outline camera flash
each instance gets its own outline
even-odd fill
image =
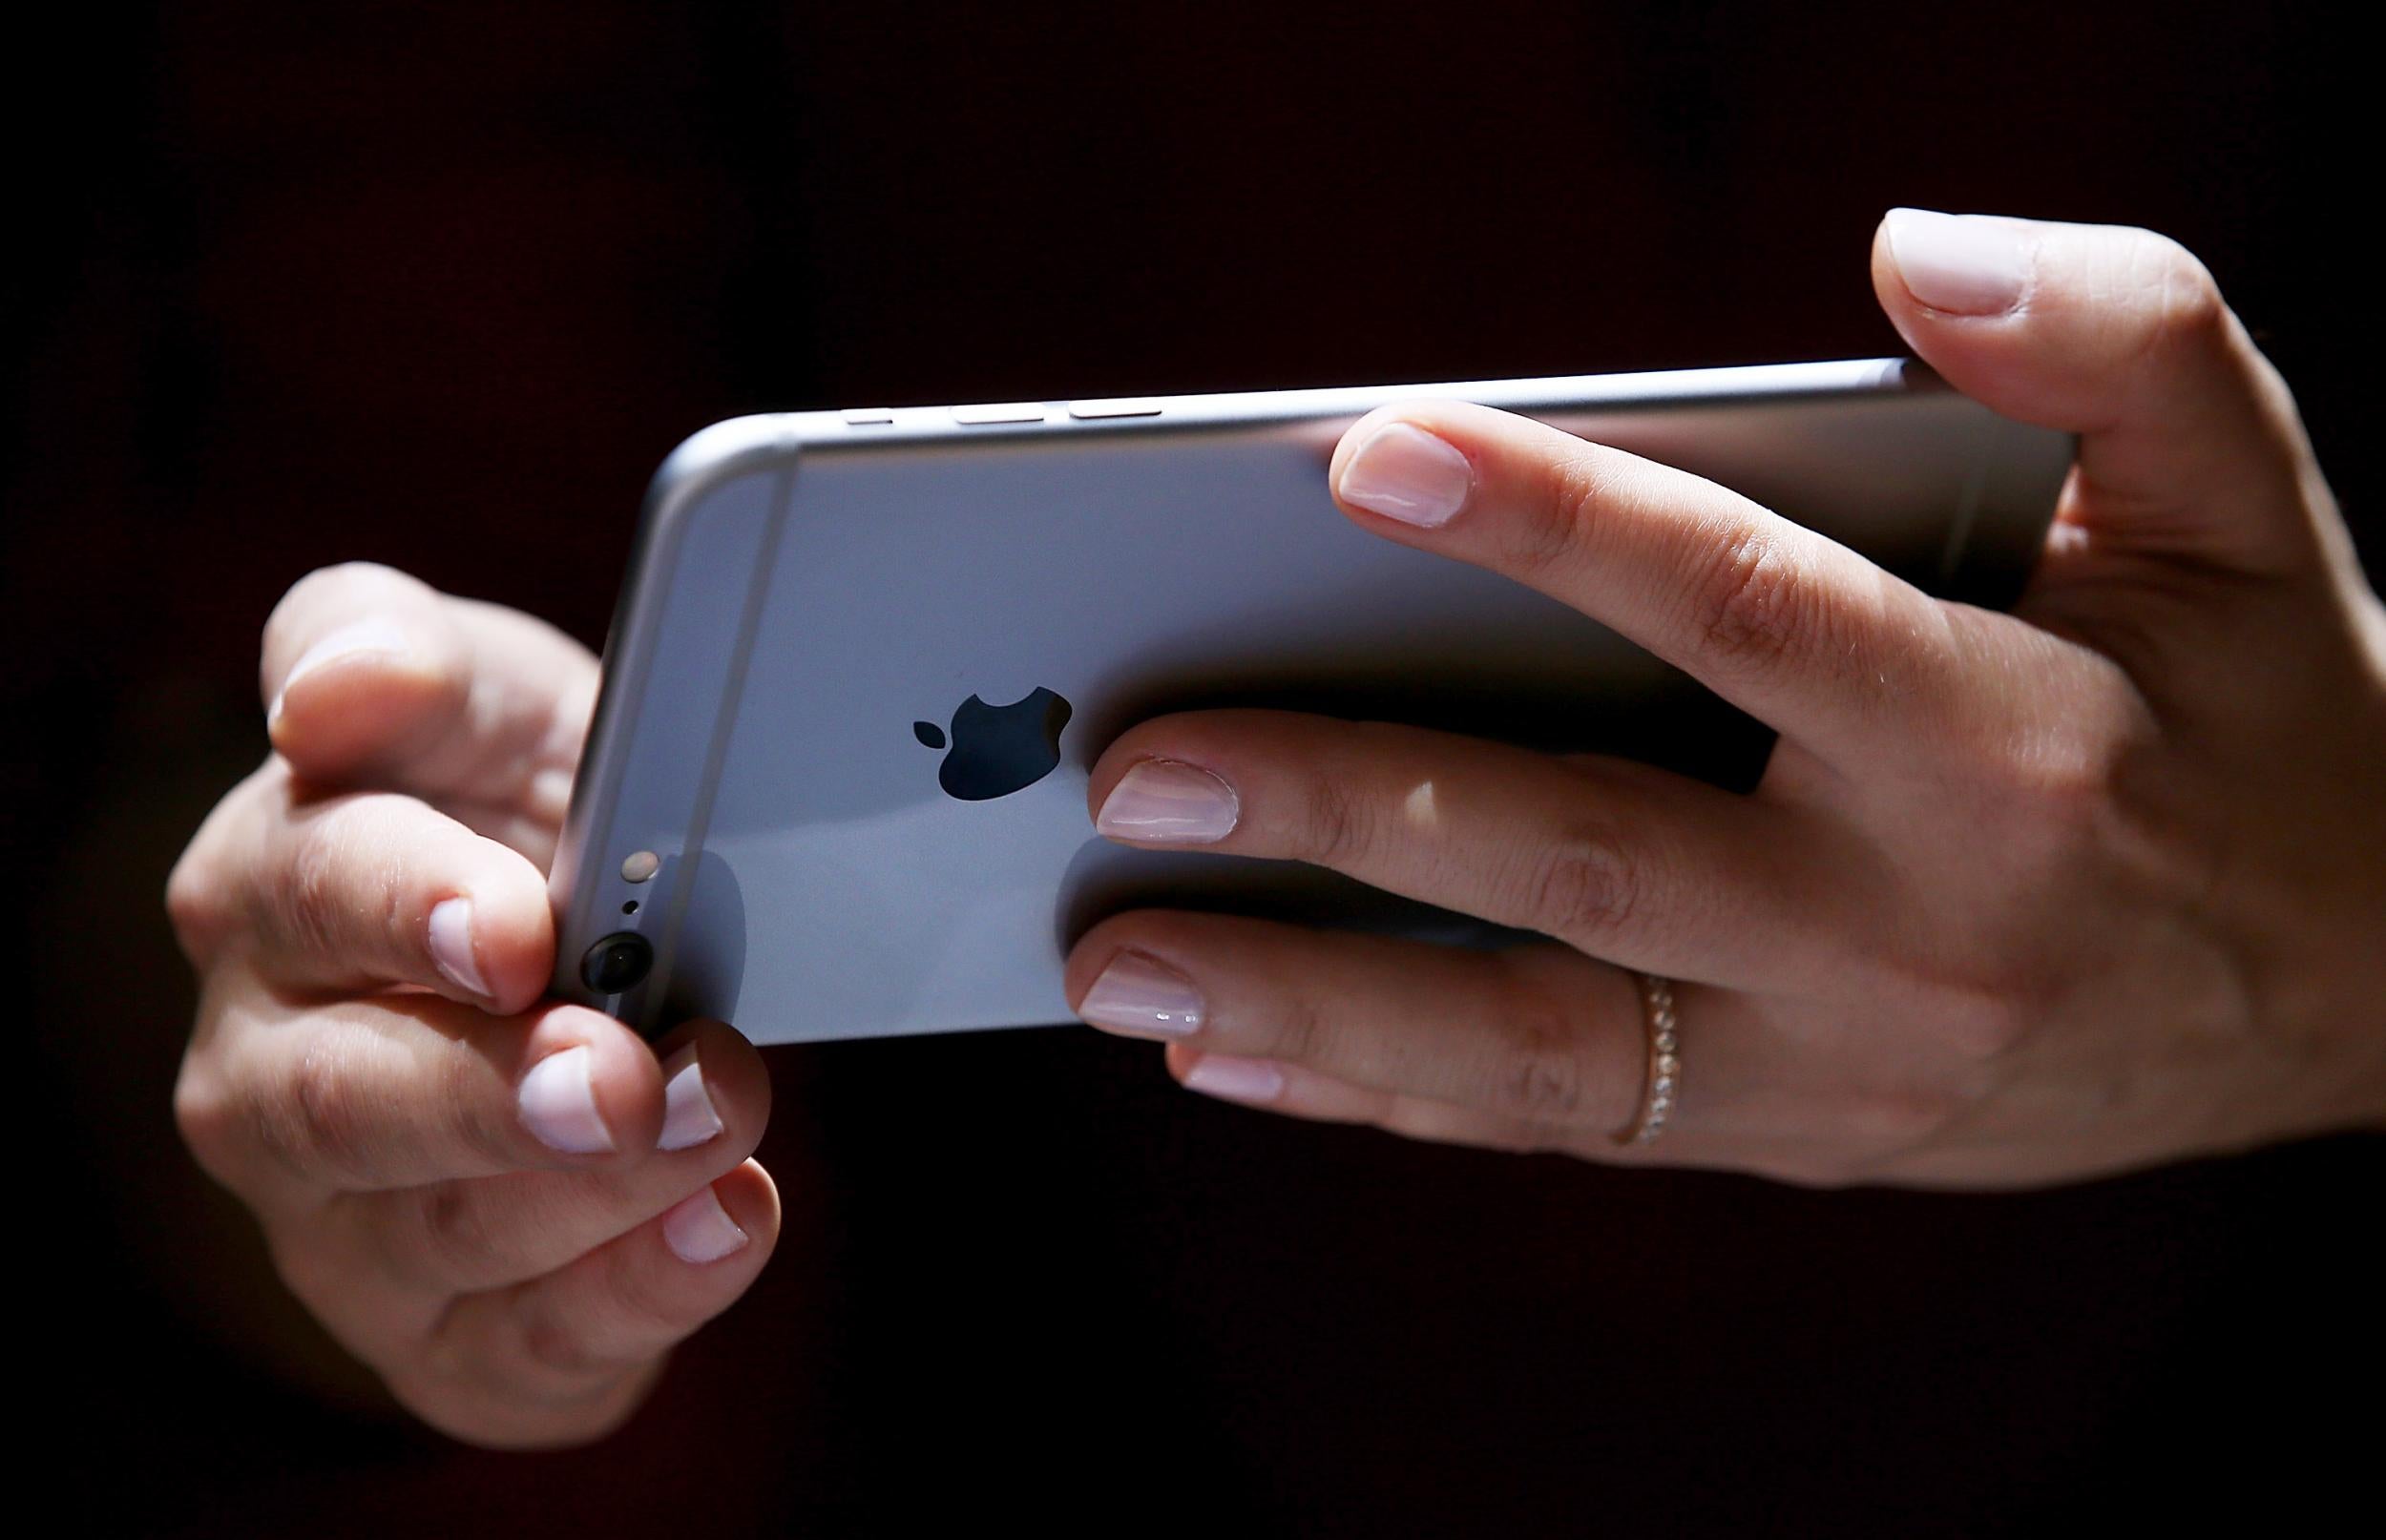
[[[656,874],[659,865],[659,859],[654,852],[642,850],[630,854],[623,862],[620,869],[622,878],[629,883],[638,884],[647,882]]]

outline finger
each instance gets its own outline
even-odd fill
[[[177,1091],[177,1113],[187,1141],[211,1172],[260,1207],[317,1207],[337,1193],[409,1188],[446,1180],[545,1169],[590,1170],[634,1161],[654,1149],[666,1116],[663,1075],[651,1049],[623,1024],[585,1008],[553,1003],[514,1017],[495,1017],[429,994],[403,993],[330,1002],[280,990],[241,968],[217,968]]]
[[[661,1213],[733,1169],[758,1146],[768,1120],[770,1094],[767,1073],[752,1046],[725,1025],[696,1024],[660,1044],[666,1115],[659,1133],[643,1152],[597,1171],[528,1170],[474,1179],[435,1182],[405,1190],[347,1194],[336,1199],[323,1220],[327,1235],[345,1236],[369,1273],[436,1296],[473,1292],[539,1277]]]
[[[1070,957],[1065,978],[1073,1007],[1092,1024],[1120,1034],[1177,1042],[1230,1064],[1289,1065],[1370,1091],[1465,1107],[1516,1130],[1537,1130],[1543,1145],[1561,1136],[1612,1134],[1629,1125],[1643,1097],[1648,1059],[1639,988],[1633,975],[1559,947],[1523,947],[1499,953],[1459,950],[1374,936],[1312,930],[1238,917],[1156,910],[1117,916],[1090,931]],[[1698,1051],[1710,1062],[1735,1056],[1739,1017],[1703,1019]],[[1668,1110],[1682,1136],[1695,1139],[1702,1114],[1695,1097]],[[1262,1076],[1242,1085],[1237,1099],[1266,1102],[1281,1092]],[[1231,1094],[1237,1087],[1223,1081],[1194,1088]]]
[[[2009,417],[2081,434],[2077,476],[2101,541],[2260,573],[2308,565],[2317,545],[2303,489],[2317,489],[2318,474],[2288,389],[2224,301],[2208,270],[2176,242],[2143,230],[1895,209],[1880,224],[1873,248],[1873,278],[1882,307],[1916,352],[1959,389]]]
[[[1367,1125],[1400,1135],[1434,1142],[1522,1153],[1553,1151],[1606,1154],[1585,1139],[1582,1130],[1499,1114],[1476,1108],[1358,1085],[1301,1065],[1205,1051],[1187,1045],[1170,1045],[1165,1053],[1170,1074],[1187,1089],[1224,1101],[1310,1120]],[[1635,1153],[1610,1143],[1608,1148],[1620,1156]]]
[[[1521,748],[1399,725],[1264,711],[1216,711],[1163,718],[1131,728],[1097,762],[1088,784],[1099,831],[1114,840],[1154,846],[1201,845],[1234,854],[1291,859],[1328,867],[1391,892],[1562,940],[1606,960],[1670,975],[1742,986],[1810,979],[1831,965],[1838,894],[1856,890],[1852,853],[1830,849],[1791,813],[1647,766],[1591,756],[1563,761]],[[1835,885],[1819,892],[1810,875],[1831,869]]]
[[[396,984],[419,986],[504,1015],[529,1008],[546,989],[553,965],[553,920],[544,879],[519,851],[481,835],[411,797],[383,792],[311,796],[277,758],[248,779],[201,826],[168,898],[187,944],[200,956],[239,944],[263,976],[284,987],[349,991]]]
[[[367,784],[438,798],[456,795],[560,821],[596,687],[596,661],[588,651],[544,623],[511,610],[446,595],[393,569],[360,563],[320,570],[294,586],[268,619],[260,671],[273,742],[303,777],[331,784]]]
[[[1511,1148],[1563,1148],[1604,1159],[1653,1087],[1641,992],[1631,975],[1559,946],[1527,944],[1494,954],[1204,913],[1144,909],[1113,917],[1090,930],[1069,956],[1064,982],[1073,1009],[1112,1034],[1166,1042],[1181,1072],[1199,1054],[1216,1060],[1189,1088],[1269,1110],[1382,1124],[1394,1132]],[[1758,1171],[1797,1180],[1835,1180],[1934,1137],[1957,1107],[1927,1038],[1828,1024],[1787,1028],[1770,997],[1678,984],[1676,1063],[1662,1159]]]
[[[1807,1137],[1744,1136],[1711,1129],[1696,1141],[1679,1141],[1669,1133],[1656,1141],[1625,1145],[1576,1129],[1507,1116],[1478,1108],[1357,1085],[1303,1066],[1207,1053],[1187,1044],[1172,1044],[1165,1050],[1168,1072],[1186,1089],[1224,1101],[1306,1120],[1362,1125],[1418,1140],[1526,1154],[1549,1151],[1612,1164],[1677,1166],[1741,1171],[1805,1185],[1838,1187],[1865,1179],[1880,1169],[1879,1159],[1844,1128]]]
[[[503,1413],[509,1442],[544,1443],[553,1438],[584,1438],[626,1414],[657,1360],[743,1295],[768,1260],[780,1234],[782,1206],[764,1168],[749,1159],[657,1216],[552,1273],[520,1285],[459,1299],[443,1319],[427,1363],[448,1366]],[[408,1386],[416,1398],[445,1402],[444,1389]]]
[[[1344,511],[1375,533],[1501,572],[1567,603],[1685,671],[1762,720],[1821,749],[1863,753],[1952,712],[1963,673],[1958,646],[1937,603],[1859,555],[1711,482],[1522,418],[1469,404],[1410,403],[1375,410],[1346,431],[1333,455],[1330,482]]]

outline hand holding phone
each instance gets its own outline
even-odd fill
[[[218,804],[174,869],[167,905],[202,988],[175,1094],[176,1119],[200,1165],[253,1211],[283,1279],[310,1314],[416,1414],[455,1437],[500,1447],[578,1443],[609,1431],[639,1405],[672,1345],[744,1293],[778,1238],[778,1196],[753,1153],[770,1110],[770,1080],[755,1050],[721,1022],[679,1023],[651,1044],[597,1011],[543,998],[555,944],[544,881],[596,685],[596,660],[576,642],[530,615],[445,594],[390,569],[358,563],[315,572],[293,587],[267,623],[260,673],[274,754]]]
[[[1166,1041],[1169,1068],[1186,1086],[1266,1110],[1458,1142],[1756,1173],[1804,1183],[2049,1184],[2330,1130],[2386,1126],[2386,609],[2366,584],[2284,386],[2190,255],[2147,232],[1898,212],[1874,246],[1874,281],[1890,318],[1944,377],[2001,411],[2083,433],[2056,535],[2013,614],[1944,602],[1713,484],[1467,405],[1403,406],[1374,414],[1345,437],[1331,471],[1344,511],[1376,537],[1508,576],[1612,625],[1780,730],[1753,793],[1739,796],[1611,756],[1555,759],[1469,738],[1284,713],[1194,713],[1141,723],[1107,748],[1092,775],[1097,822],[1116,839],[1231,857],[1293,858],[1545,937],[1496,953],[1153,907],[1111,919],[1081,940],[1068,965],[1071,1002],[1110,1030]]]

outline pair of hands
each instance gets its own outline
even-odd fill
[[[2189,255],[2145,232],[1896,212],[1874,240],[1874,286],[1909,344],[1961,389],[2010,416],[2081,433],[2081,456],[2031,591],[2010,617],[1941,603],[1710,483],[1477,406],[1402,405],[1354,426],[1329,470],[1345,512],[1377,534],[1494,569],[1578,606],[1781,730],[1763,783],[1745,798],[1610,758],[1564,760],[1401,727],[1264,713],[1200,713],[1139,725],[1101,757],[1090,791],[1099,830],[1123,842],[1294,858],[1551,938],[1493,955],[1164,910],[1120,915],[1085,936],[1068,963],[1071,1001],[1105,1030],[1168,1041],[1169,1069],[1189,1088],[1276,1111],[1461,1142],[1749,1171],[1790,1180],[1982,1186],[2059,1180],[2386,1117],[2386,807],[2365,782],[2386,760],[2386,614],[2363,583],[2286,390]],[[543,882],[596,684],[595,659],[537,621],[359,566],[302,581],[268,624],[262,674],[275,755],[210,816],[172,878],[168,905],[203,988],[176,1112],[200,1162],[252,1206],[297,1297],[428,1422],[489,1445],[593,1438],[637,1406],[669,1348],[748,1286],[777,1239],[776,1194],[750,1158],[769,1107],[760,1057],[727,1027],[697,1023],[652,1048],[596,1011],[539,1001],[555,946]],[[1615,1148],[1643,1091],[1640,970],[1676,978],[1683,1087],[1663,1141]]]

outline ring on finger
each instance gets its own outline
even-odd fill
[[[1671,981],[1658,974],[1640,974],[1639,981],[1646,1051],[1643,1086],[1634,1118],[1623,1130],[1612,1135],[1615,1144],[1623,1148],[1652,1143],[1663,1132],[1678,1098],[1681,1067],[1678,1030]]]

